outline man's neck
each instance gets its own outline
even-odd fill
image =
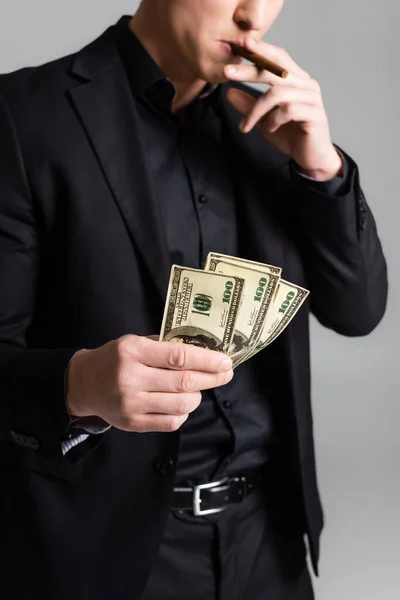
[[[176,95],[172,105],[172,113],[185,113],[184,109],[199,95],[207,84],[206,81],[195,78],[193,74],[189,72],[187,65],[175,54],[171,50],[170,46],[163,40],[162,35],[158,32],[153,15],[153,20],[149,20],[145,6],[145,4],[143,4],[129,22],[129,27],[139,40],[153,59],[173,84],[176,91]]]

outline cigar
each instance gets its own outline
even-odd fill
[[[266,70],[282,78],[286,78],[288,75],[288,71],[283,68],[282,67],[258,54],[253,52],[246,49],[241,46],[235,44],[231,44],[232,49],[234,53],[246,59],[255,64],[258,68]]]

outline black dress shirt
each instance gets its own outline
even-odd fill
[[[208,252],[213,251],[238,256],[238,233],[232,179],[227,158],[228,149],[223,145],[222,124],[218,114],[221,86],[210,86],[185,109],[184,118],[170,112],[176,89],[128,27],[129,17],[125,15],[118,23],[115,31],[117,44],[140,119],[141,136],[146,149],[148,166],[160,208],[166,233],[171,263],[202,269]],[[280,433],[273,418],[272,403],[280,399],[276,397],[277,391],[260,389],[255,372],[255,361],[248,361],[238,368],[232,381],[223,387],[202,393],[202,402],[181,427],[181,441],[176,483],[180,485],[207,481],[258,468],[267,461],[272,451],[281,442]],[[332,182],[337,190],[343,180],[337,177]],[[302,180],[304,184],[315,185],[313,181]]]

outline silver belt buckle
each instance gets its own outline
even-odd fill
[[[229,489],[229,485],[222,485],[230,479],[227,477],[219,481],[201,484],[194,486],[193,507],[193,511],[194,515],[198,516],[220,512],[226,509],[226,506],[220,508],[216,508],[205,510],[201,510],[201,490],[206,489],[210,489],[215,492]]]

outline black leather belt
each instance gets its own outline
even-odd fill
[[[192,510],[194,515],[199,516],[219,512],[225,509],[229,504],[241,502],[254,491],[260,488],[265,477],[262,473],[254,473],[228,477],[221,480],[197,485],[190,487],[174,487],[173,500],[171,510]]]

